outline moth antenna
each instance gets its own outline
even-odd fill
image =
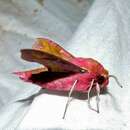
[[[88,90],[88,107],[91,109],[92,108],[90,102],[90,93],[94,83],[94,78],[91,82],[90,86]]]
[[[115,80],[119,87],[123,88],[123,87],[116,76],[112,75],[109,75],[109,79],[110,78],[116,79]]]
[[[96,97],[97,109],[97,113],[99,113],[99,108],[100,96],[100,87],[98,83],[96,85],[97,96]]]
[[[70,90],[68,95],[68,99],[65,107],[64,113],[62,118],[65,119],[65,114],[66,116],[67,109],[70,103],[71,99],[71,95],[75,87],[78,80],[75,80],[75,81]]]

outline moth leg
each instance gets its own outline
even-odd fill
[[[91,82],[90,87],[89,87],[87,95],[88,95],[88,106],[91,110],[92,108],[90,102],[90,93],[94,83],[94,78]]]
[[[100,94],[100,87],[98,83],[96,85],[96,90],[97,94],[96,99],[97,109],[97,113],[99,113],[99,108],[100,96],[99,98]]]
[[[64,113],[62,118],[64,119],[67,111],[67,109],[71,100],[71,95],[75,87],[78,80],[75,80],[75,81],[70,90],[68,95],[68,99],[65,107]]]

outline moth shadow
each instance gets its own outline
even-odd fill
[[[40,89],[38,93],[37,91],[37,93],[30,96],[24,99],[17,100],[17,102],[22,102],[30,100],[30,102],[33,101],[34,98],[42,94],[55,95],[66,97],[68,97],[69,91],[57,91],[55,90],[51,91],[53,90],[42,89],[41,90]],[[74,91],[71,96],[73,99],[86,100],[88,99],[88,95],[86,91],[86,93],[78,92],[76,92]],[[90,93],[90,98],[96,96],[96,90],[93,88]],[[101,91],[101,94],[108,94],[107,89],[103,89],[105,90]]]
[[[68,93],[70,92],[58,91],[54,91],[43,89],[42,88],[39,92],[24,99],[19,100],[16,102],[28,102],[28,104],[31,104],[33,102],[34,98],[41,95],[41,94],[56,95],[66,97],[68,97]],[[106,95],[107,94],[111,97],[112,103],[114,107],[115,110],[119,112],[121,112],[120,108],[119,110],[119,105],[116,101],[115,97],[106,89],[102,90],[100,94],[102,95]],[[75,92],[73,92],[71,96],[72,97],[71,101],[75,99],[84,100],[88,100],[88,96],[87,93]],[[93,88],[90,94],[90,98],[94,97],[95,95],[96,97],[96,90]],[[95,111],[97,110],[90,108]]]
[[[112,95],[108,90],[107,93],[111,98],[111,101],[113,102],[111,102],[113,106],[116,111],[121,112],[121,110],[119,105],[114,95]]]
[[[54,90],[56,91],[46,90],[41,90],[41,92],[44,91],[42,92],[50,95],[56,95],[61,96],[68,97],[69,93],[69,91],[65,92],[67,91],[58,91]],[[86,93],[78,92],[74,91],[71,96],[73,98],[81,100],[87,100],[88,99],[88,95],[86,91]],[[90,93],[90,98],[96,96],[97,95],[96,90],[97,89],[93,88]],[[107,94],[107,92],[108,94],[107,89],[103,89],[105,90],[102,90],[100,94]]]

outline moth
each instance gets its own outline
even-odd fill
[[[68,107],[71,100],[71,96],[74,90],[75,91],[85,93],[87,93],[88,101],[88,105],[90,109],[92,108],[90,102],[90,93],[93,87],[96,91],[96,98],[97,110],[95,111],[99,112],[99,98],[101,90],[103,90],[107,88],[109,81],[110,77],[114,78],[117,83],[121,88],[122,86],[119,82],[116,76],[112,75],[109,75],[108,71],[104,68],[102,64],[101,64],[97,61],[95,59],[89,58],[76,57],[71,54],[59,45],[53,41],[46,38],[37,38],[37,39],[32,48],[33,49],[22,49],[21,51],[21,55],[22,59],[23,59],[30,62],[36,62],[43,65],[42,67],[33,69],[31,70],[15,72],[15,74],[19,76],[19,78],[27,82],[30,82],[36,84],[45,89],[51,90],[64,91],[68,91],[68,98],[63,116],[63,120],[65,118],[66,112]]]

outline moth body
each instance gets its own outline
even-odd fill
[[[122,87],[115,75],[109,75],[108,71],[97,61],[91,58],[83,58],[75,57],[60,46],[56,43],[48,39],[44,38],[38,38],[32,49],[22,49],[21,52],[21,57],[25,60],[31,62],[36,62],[43,65],[43,67],[34,69],[32,70],[15,72],[15,74],[19,76],[22,80],[36,84],[40,86],[41,88],[51,90],[63,91],[67,91],[69,92],[68,99],[63,117],[64,118],[70,99],[72,92],[75,91],[84,93],[88,93],[88,104],[90,109],[92,109],[90,103],[90,97],[89,95],[92,88],[95,88],[97,93],[96,102],[97,100],[97,112],[99,112],[99,99],[100,91],[105,88],[107,88],[108,82],[109,84],[109,79],[110,77],[114,78],[119,86]]]

